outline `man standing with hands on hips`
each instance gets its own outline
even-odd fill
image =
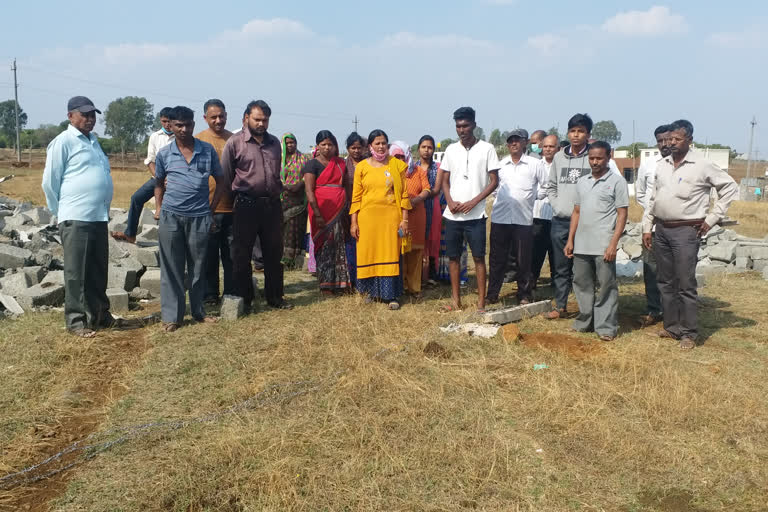
[[[697,285],[695,274],[700,239],[725,216],[729,205],[738,196],[738,186],[730,175],[708,160],[701,153],[690,148],[694,129],[688,120],[678,120],[670,125],[667,140],[671,154],[658,162],[655,182],[643,219],[643,243],[647,249],[653,248],[658,267],[657,276],[662,298],[664,329],[659,332],[658,337],[679,340],[681,349],[694,349],[698,335],[697,324]],[[712,188],[717,191],[717,199],[708,213]],[[655,238],[651,238],[654,224],[656,228]]]

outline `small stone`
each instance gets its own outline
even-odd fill
[[[697,258],[698,261],[700,261],[706,258],[707,257],[707,253],[705,249],[701,247],[700,247],[698,251]]]
[[[129,297],[134,300],[147,300],[151,298],[151,293],[145,288],[136,287],[129,293]]]
[[[220,315],[223,320],[228,321],[234,321],[241,317],[245,314],[245,305],[243,297],[228,295],[224,295],[221,300]]]
[[[622,261],[628,261],[631,259],[627,253],[622,249],[621,248],[617,250],[616,259],[617,262]]]
[[[110,303],[110,310],[113,312],[126,312],[129,308],[129,297],[128,292],[122,289],[112,288],[107,288],[106,293]]]
[[[506,325],[502,328],[502,337],[506,342],[511,343],[518,341],[520,339],[521,335],[519,327],[515,324],[510,323]]]
[[[109,244],[109,257],[110,261],[118,262],[122,259],[129,256],[131,254],[128,249],[129,243],[116,241],[115,239],[110,236],[108,244]]]
[[[160,297],[161,279],[161,273],[160,269],[147,269],[140,279],[139,285],[150,292],[155,297]]]

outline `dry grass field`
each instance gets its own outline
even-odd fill
[[[235,323],[187,326],[170,335],[154,325],[141,330],[108,332],[88,341],[66,335],[61,313],[42,313],[0,323],[0,477],[34,463],[95,432],[89,444],[118,438],[110,429],[164,421],[207,419],[143,429],[70,470],[37,483],[0,490],[0,510],[107,511],[285,511],[650,511],[683,512],[768,510],[768,380],[768,283],[755,274],[712,277],[701,291],[700,318],[703,345],[689,353],[653,336],[654,328],[639,330],[633,322],[644,308],[643,284],[632,279],[621,282],[621,330],[618,340],[604,345],[590,335],[569,333],[569,320],[550,322],[535,317],[519,323],[523,341],[507,343],[500,334],[490,339],[443,333],[438,327],[475,318],[471,311],[442,315],[439,308],[449,300],[446,287],[429,290],[424,301],[391,313],[382,304],[367,305],[357,296],[322,299],[307,273],[287,273],[286,296],[298,306],[291,312],[263,310]],[[0,194],[40,201],[39,171],[29,171],[0,186]],[[740,232],[765,235],[767,207],[736,203],[730,216],[743,219]],[[137,172],[115,173],[117,206],[127,206],[127,196],[146,176]],[[247,406],[206,419],[257,395]]]

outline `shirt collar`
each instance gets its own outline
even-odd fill
[[[603,181],[609,178],[611,174],[615,174],[613,172],[610,168],[598,179],[595,179],[590,170],[589,179],[593,180],[597,183],[598,182]]]
[[[69,124],[67,128],[68,132],[70,132],[73,136],[78,137],[82,137],[87,139],[92,142],[92,141],[97,140],[96,136],[91,131],[88,136],[84,135],[81,131],[76,128],[71,124]]]
[[[246,142],[253,140],[253,142],[259,144],[257,142],[248,128],[244,126],[241,131],[243,139]],[[263,141],[262,145],[269,145],[272,141],[272,136],[269,132],[265,132]]]
[[[582,151],[580,153],[576,154],[573,153],[572,145],[567,146],[567,147],[564,151],[566,155],[575,156],[577,157],[582,155],[586,153],[589,149],[590,145],[586,144]]]
[[[519,164],[515,164],[512,160],[511,155],[507,155],[500,163],[503,165],[510,165],[528,164],[530,159],[533,158],[525,154],[523,154],[520,159],[518,163]]]
[[[195,155],[196,155],[201,153],[203,147],[201,142],[196,137],[194,140],[193,159]],[[178,142],[175,140],[169,144],[170,150],[173,153],[181,156],[181,153],[178,147]]]

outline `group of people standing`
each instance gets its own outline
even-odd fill
[[[391,140],[383,130],[373,130],[366,139],[353,132],[346,140],[346,159],[341,158],[337,138],[327,130],[318,132],[312,156],[299,152],[297,138],[288,132],[279,139],[268,132],[272,110],[262,99],[247,104],[238,132],[226,131],[227,113],[223,102],[213,98],[203,106],[207,129],[194,135],[194,112],[184,105],[160,111],[161,129],[151,135],[146,162],[152,177],[132,196],[126,231],[111,233],[114,238],[135,243],[142,205],[154,195],[159,226],[162,319],[166,332],[180,328],[186,309],[186,289],[194,321],[217,321],[205,313],[205,302],[219,300],[220,264],[223,269],[223,293],[241,296],[249,312],[255,297],[251,263],[256,246],[263,262],[266,304],[274,308],[291,309],[283,297],[283,270],[302,268],[305,251],[309,253],[308,269],[317,275],[321,293],[331,295],[358,290],[368,302],[379,301],[396,311],[404,291],[419,301],[423,283],[449,279],[452,301],[444,311],[462,310],[461,289],[467,278],[467,244],[472,254],[477,281],[478,311],[499,302],[502,283],[515,279],[517,303],[531,303],[545,257],[549,256],[556,307],[546,318],[563,318],[572,287],[580,309],[572,327],[579,331],[595,331],[605,342],[616,337],[618,328],[615,256],[627,217],[629,197],[626,179],[611,169],[611,145],[589,139],[593,121],[584,113],[569,119],[567,144],[538,129],[530,137],[524,128],[508,132],[509,155],[499,160],[494,146],[475,137],[475,110],[462,106],[453,113],[458,141],[446,147],[441,162],[434,161],[436,146],[433,136],[425,135],[418,141],[416,159],[407,143]],[[721,219],[736,193],[732,178],[689,148],[694,127],[682,120],[655,130],[663,159],[640,171],[638,198],[645,210],[643,223],[649,313],[642,319],[646,325],[664,319],[663,337],[678,339],[685,349],[695,340],[695,269],[698,238]],[[86,97],[74,97],[68,104],[70,127],[49,145],[43,185],[50,210],[58,216],[64,246],[67,327],[78,336],[93,336],[95,329],[114,325],[106,297],[107,225],[112,188],[108,161],[92,133],[97,110]],[[489,268],[485,264],[488,197],[492,197]],[[707,216],[710,189],[717,189],[718,199]]]

